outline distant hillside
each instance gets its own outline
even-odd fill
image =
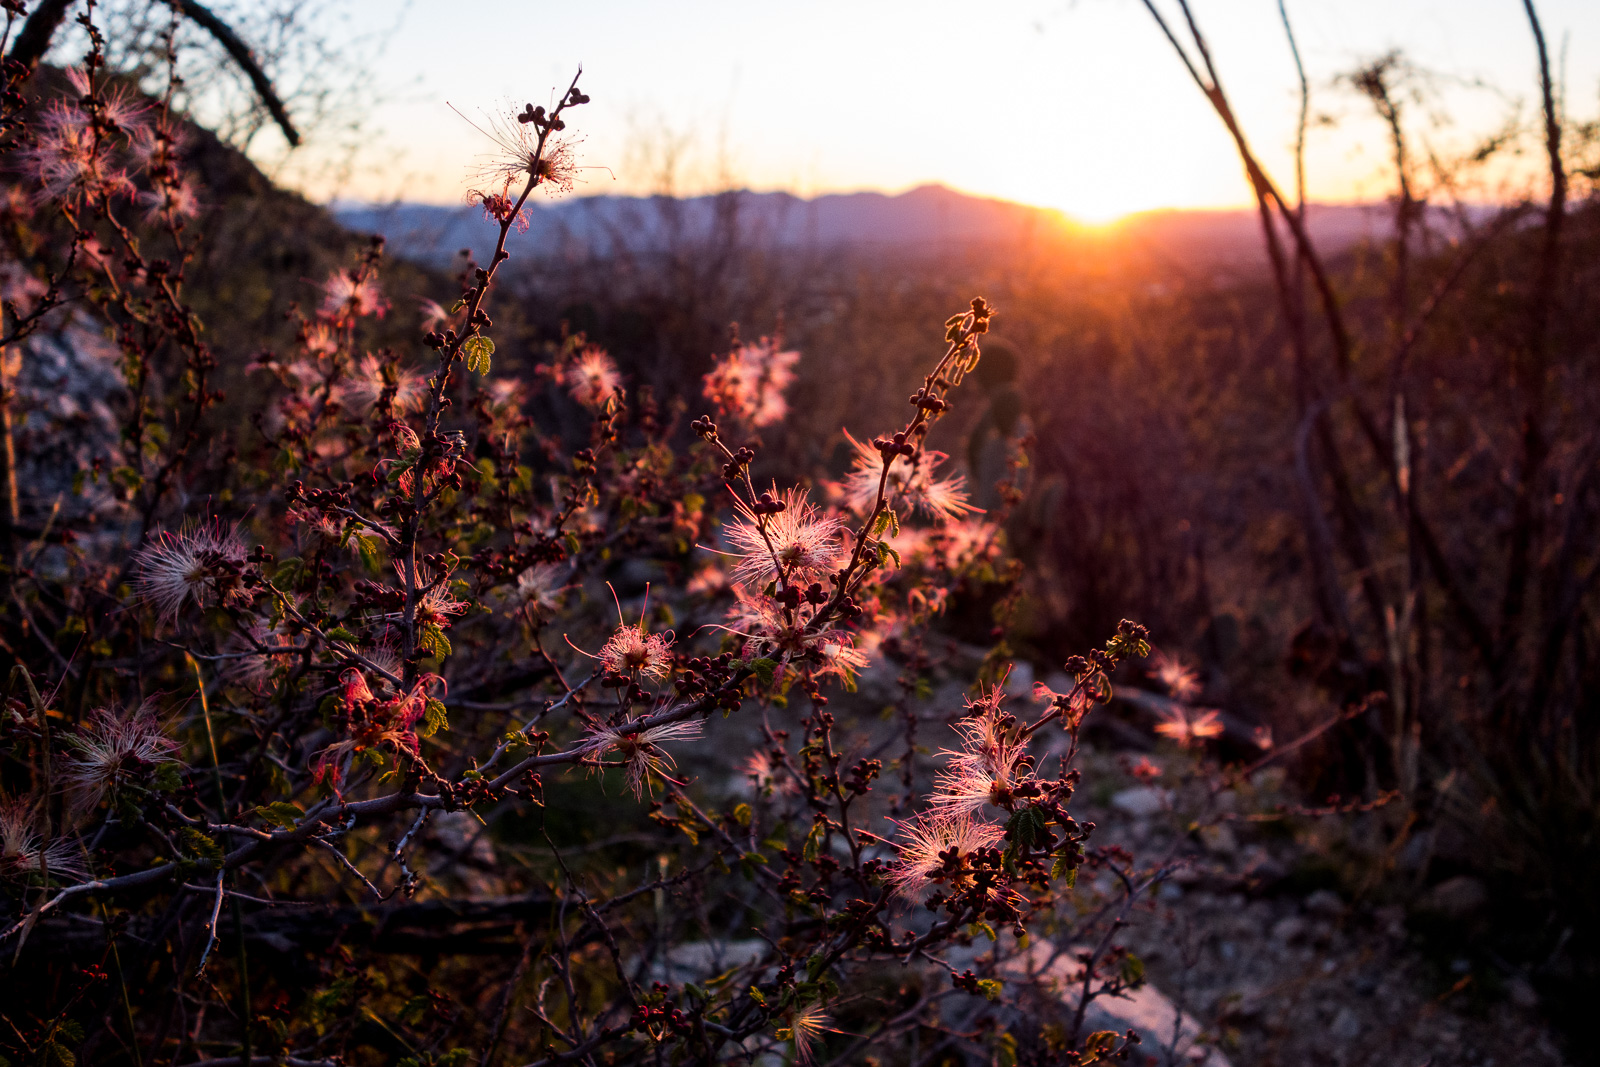
[[[806,200],[787,193],[740,191],[689,198],[594,196],[555,201],[530,200],[531,221],[528,233],[512,235],[510,248],[537,248],[548,254],[602,255],[624,248],[634,252],[678,246],[731,235],[742,245],[813,250],[883,248],[936,250],[960,246],[1056,240],[1124,240],[1156,257],[1195,262],[1245,264],[1263,259],[1258,220],[1255,211],[1158,211],[1132,216],[1104,232],[1077,226],[1059,211],[963,194],[938,185],[927,185],[894,196],[872,192],[830,194]],[[465,247],[483,257],[495,230],[476,207],[405,204],[342,204],[332,208],[339,221],[353,230],[384,234],[394,252],[425,262],[442,263]],[[1313,205],[1307,223],[1323,249],[1330,252],[1389,232],[1389,211],[1384,205]]]

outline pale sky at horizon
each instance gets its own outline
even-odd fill
[[[372,65],[384,104],[370,118],[379,135],[342,188],[316,175],[317,155],[303,152],[279,173],[314,196],[460,203],[468,165],[488,144],[446,106],[447,100],[469,114],[502,101],[548,103],[581,62],[592,103],[572,113],[582,160],[590,169],[578,194],[662,191],[661,148],[679,142],[674,192],[691,193],[722,187],[783,189],[804,195],[870,189],[894,192],[934,181],[971,193],[1054,207],[1091,223],[1155,207],[1242,207],[1250,194],[1225,131],[1138,0],[1022,0],[988,5],[822,0],[804,6],[718,0],[608,0],[540,6],[514,0],[478,0],[470,6],[441,0],[349,0],[329,29],[335,38],[396,28]],[[1312,199],[1346,201],[1382,197],[1390,185],[1382,133],[1350,91],[1334,85],[1334,76],[1393,47],[1436,76],[1432,101],[1412,107],[1414,132],[1445,153],[1460,150],[1500,126],[1514,101],[1531,120],[1537,103],[1536,52],[1519,0],[1289,0],[1289,9],[1313,85],[1313,107],[1339,123],[1312,131],[1308,159]],[[1194,8],[1249,137],[1279,183],[1288,187],[1298,85],[1274,0],[1196,0]],[[1600,1],[1542,0],[1538,6],[1555,62],[1564,65],[1570,114],[1580,118],[1600,114]],[[1438,108],[1454,117],[1450,126],[1429,121]]]

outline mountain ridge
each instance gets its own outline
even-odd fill
[[[1138,213],[1101,227],[1081,225],[1059,210],[967,194],[933,183],[894,194],[871,191],[826,194],[806,199],[790,193],[739,190],[689,197],[596,195],[557,201],[528,201],[528,232],[512,232],[507,248],[541,246],[542,254],[603,256],[619,252],[658,251],[716,239],[752,246],[817,251],[886,248],[933,251],[963,246],[1051,241],[1132,241],[1160,254],[1216,261],[1255,261],[1264,258],[1255,209],[1160,209]],[[484,257],[495,230],[477,207],[399,202],[384,204],[336,202],[328,208],[346,228],[384,235],[395,252],[427,262],[444,263],[465,247]],[[1383,204],[1311,204],[1306,224],[1321,247],[1329,251],[1388,236],[1392,209]]]

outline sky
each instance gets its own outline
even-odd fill
[[[314,197],[459,203],[467,188],[467,166],[490,145],[447,105],[475,118],[484,110],[551,103],[579,67],[592,102],[572,114],[585,181],[577,193],[694,193],[732,187],[814,194],[869,189],[896,192],[934,181],[970,193],[1056,208],[1088,224],[1159,208],[1230,208],[1249,204],[1250,192],[1225,131],[1139,0],[818,0],[783,4],[754,0],[589,0],[556,4],[514,0],[344,0],[325,27],[330,37],[366,41],[351,52],[366,61],[363,85],[380,101],[365,117],[370,135],[347,177],[310,147],[280,166],[279,174]],[[1531,122],[1538,103],[1536,50],[1519,0],[1286,0],[1313,87],[1314,125],[1308,147],[1309,194],[1315,200],[1345,202],[1383,197],[1392,183],[1382,131],[1339,75],[1393,48],[1420,70],[1407,101],[1408,126],[1420,144],[1445,157],[1462,153],[1513,115]],[[1195,0],[1192,4],[1242,124],[1272,175],[1290,187],[1298,84],[1275,0]],[[1573,117],[1600,115],[1600,1],[1539,0],[1538,7]],[[1478,197],[1525,179],[1531,158],[1485,176]]]

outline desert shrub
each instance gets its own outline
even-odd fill
[[[927,435],[967,389],[994,311],[980,296],[926,331],[933,346],[895,429],[863,435],[828,490],[751,473],[788,410],[797,351],[746,333],[692,385],[671,395],[630,379],[603,347],[576,331],[522,350],[513,377],[494,341],[505,241],[534,189],[565,184],[572,164],[568,125],[587,98],[575,80],[555,105],[496,117],[498,155],[474,193],[497,244],[416,320],[388,294],[381,241],[348,255],[254,344],[205,324],[243,298],[259,322],[275,290],[258,275],[247,292],[202,251],[203,191],[186,165],[194,132],[165,98],[145,98],[107,76],[92,12],[79,19],[91,50],[59,90],[7,65],[3,151],[21,176],[6,198],[4,509],[6,697],[0,775],[1,938],[14,963],[2,1044],[13,1063],[722,1062],[906,1054],[929,1039],[962,1054],[1069,1063],[1127,1054],[1138,1035],[1087,1028],[1091,1002],[1141,983],[1143,969],[1114,939],[1131,906],[1168,871],[1097,846],[1071,812],[1080,729],[1122,661],[1148,652],[1143,628],[1126,620],[1066,664],[1064,691],[1008,699],[1001,646],[964,662],[930,626],[964,582],[1014,582],[997,516],[980,517]],[[1029,937],[1046,934],[1076,955],[1043,961],[1076,995],[1044,994],[1037,1012],[997,1005],[1003,981],[1026,982]],[[1097,905],[1072,891],[1080,868],[1103,873],[1110,888]],[[939,683],[947,703],[930,722],[922,710]],[[77,451],[49,451],[88,427]]]

